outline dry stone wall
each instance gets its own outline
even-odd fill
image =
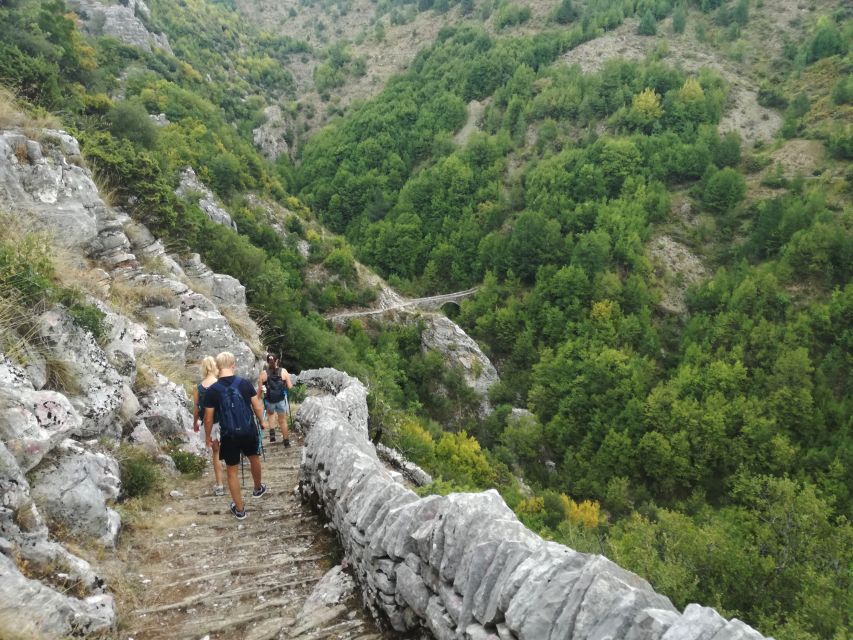
[[[304,499],[317,502],[336,529],[367,606],[396,633],[424,629],[440,640],[549,640],[566,639],[609,640],[760,640],[763,636],[739,620],[727,620],[712,609],[691,603],[681,614],[667,598],[655,592],[645,580],[599,555],[580,553],[559,544],[547,542],[523,526],[495,491],[420,498],[403,484],[399,474],[385,469],[367,435],[366,389],[359,381],[331,368],[304,372],[296,379],[314,390],[297,412],[296,421],[307,433],[298,487]]]

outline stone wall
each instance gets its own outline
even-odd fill
[[[420,498],[403,484],[399,475],[385,469],[367,435],[366,388],[357,380],[332,369],[303,372],[297,380],[313,389],[296,414],[296,422],[307,433],[300,475],[300,491],[303,499],[315,501],[330,519],[342,543],[348,561],[362,589],[363,600],[379,619],[399,633],[423,628],[439,639],[494,640],[618,639],[633,640],[759,640],[763,636],[739,620],[727,620],[712,609],[691,603],[681,614],[666,597],[656,593],[645,580],[599,555],[584,554],[542,539],[523,526],[495,491]]]

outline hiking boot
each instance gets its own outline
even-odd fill
[[[276,442],[275,429],[270,429],[270,434],[269,441],[271,444]]]
[[[215,485],[213,489],[213,495],[216,496],[224,496],[224,486],[220,485]]]
[[[262,483],[260,487],[258,489],[254,489],[252,493],[253,498],[258,498],[265,494],[266,493],[268,489],[267,485]]]
[[[285,448],[289,448],[291,446],[289,437],[285,437],[283,440],[283,443]]]
[[[230,505],[230,510],[231,512],[237,520],[244,520],[247,516],[245,510],[241,511],[237,511],[236,504],[232,501]]]

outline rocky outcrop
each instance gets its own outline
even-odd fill
[[[278,105],[271,105],[264,109],[265,122],[252,131],[254,143],[266,158],[271,161],[275,161],[279,156],[290,154],[290,146],[287,141],[288,131],[293,132],[293,123],[287,119]]]
[[[488,391],[499,379],[496,369],[477,344],[464,330],[447,317],[437,314],[430,314],[424,321],[424,330],[420,336],[424,349],[437,351],[447,360],[462,367],[466,384],[480,396],[480,415],[485,416],[492,412],[488,397]]]
[[[119,4],[105,5],[94,0],[70,0],[69,4],[83,21],[88,31],[94,35],[104,35],[111,36],[127,44],[150,52],[155,48],[163,49],[170,54],[173,53],[166,35],[150,31],[146,25],[150,18],[150,13],[146,4],[141,0],[126,0]]]
[[[99,594],[80,599],[67,596],[35,580],[25,577],[10,558],[0,554],[0,619],[24,637],[61,637],[93,635],[113,629],[116,620],[112,597],[106,594]]]
[[[14,204],[16,211],[27,215],[34,228],[51,231],[57,242],[67,247],[85,247],[96,234],[98,213],[105,208],[88,171],[81,167],[82,159],[77,141],[65,132],[56,130],[41,131],[41,141],[33,140],[22,132],[14,131],[0,132],[0,206]]]
[[[296,421],[307,433],[300,474],[301,497],[318,503],[337,532],[368,606],[380,620],[399,633],[422,629],[443,640],[519,639],[524,640],[559,639],[598,640],[617,638],[636,640],[760,640],[762,635],[736,619],[728,621],[711,609],[691,604],[680,614],[666,597],[656,593],[645,580],[601,556],[583,553],[543,540],[523,526],[495,491],[420,498],[385,469],[366,435],[366,390],[360,382],[334,370],[319,370],[300,373],[297,380],[329,395],[309,395],[296,414]]]
[[[77,537],[97,539],[106,546],[114,546],[121,526],[120,515],[106,505],[120,497],[119,465],[113,457],[102,452],[89,451],[72,440],[67,440],[54,449],[33,473],[31,495],[46,516],[64,525],[71,534]]]
[[[81,434],[91,438],[106,435],[120,436],[120,426],[117,416],[123,402],[122,393],[123,380],[92,335],[75,324],[67,312],[58,306],[43,313],[38,319],[39,335],[55,355],[52,368],[61,368],[60,383],[82,419]]]
[[[25,228],[52,233],[68,259],[64,282],[78,289],[82,301],[104,314],[98,339],[80,326],[63,305],[32,309],[31,330],[14,348],[14,359],[0,353],[0,629],[9,624],[29,637],[64,637],[106,632],[115,626],[116,614],[105,584],[90,565],[64,548],[60,539],[66,535],[81,541],[94,541],[108,548],[115,544],[122,522],[111,505],[120,494],[119,466],[113,454],[120,440],[134,444],[177,474],[171,457],[163,455],[158,440],[180,440],[182,449],[203,454],[201,439],[192,430],[191,403],[184,387],[165,377],[164,372],[180,373],[188,363],[225,349],[234,352],[242,372],[254,375],[256,358],[249,343],[238,337],[223,311],[241,320],[240,330],[257,344],[257,328],[247,317],[244,287],[233,278],[210,271],[195,254],[177,261],[146,228],[105,204],[84,164],[76,140],[64,132],[50,130],[34,135],[20,131],[0,131],[0,211],[7,212]]]
[[[175,191],[176,195],[195,201],[202,210],[213,222],[229,227],[236,231],[237,227],[226,210],[220,206],[212,191],[200,181],[192,167],[186,167],[181,175],[179,186]]]

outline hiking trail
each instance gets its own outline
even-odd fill
[[[190,639],[269,640],[283,638],[318,640],[329,638],[352,640],[378,640],[382,639],[348,576],[337,569],[326,572],[337,563],[336,543],[316,513],[295,494],[302,449],[302,436],[292,434],[292,448],[285,449],[280,438],[271,445],[266,434],[263,481],[270,489],[259,500],[251,497],[252,484],[247,462],[243,492],[248,518],[238,522],[229,511],[230,497],[212,495],[213,471],[209,464],[200,480],[171,480],[178,488],[151,515],[152,521],[128,531],[122,545],[124,573],[117,594],[120,623],[116,638],[139,640],[169,640]],[[316,592],[305,606],[319,582],[335,595],[321,603]],[[344,602],[329,602],[337,597]]]

